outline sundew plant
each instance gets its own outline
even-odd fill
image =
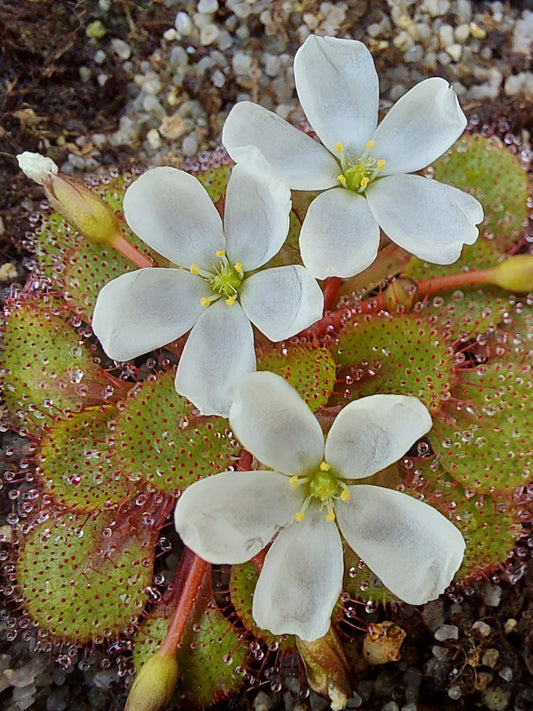
[[[250,686],[267,683],[280,690],[283,666],[301,658],[310,686],[340,710],[351,693],[358,636],[365,632],[364,611],[385,603],[421,605],[445,593],[457,599],[474,583],[499,572],[514,581],[522,574],[512,549],[532,520],[531,341],[533,334],[533,258],[529,228],[528,177],[515,140],[511,149],[496,137],[473,132],[451,87],[440,77],[415,85],[378,123],[379,83],[370,53],[361,42],[311,36],[297,52],[294,65],[297,93],[310,127],[302,132],[260,106],[246,101],[233,107],[223,128],[224,149],[189,163],[187,171],[162,166],[134,174],[114,171],[79,182],[60,174],[52,161],[36,154],[20,154],[21,169],[44,187],[48,202],[32,220],[32,273],[23,289],[12,289],[6,301],[2,362],[7,450],[4,478],[13,507],[4,541],[4,593],[12,602],[12,639],[21,632],[37,651],[50,651],[65,667],[82,650],[89,665],[100,647],[124,674],[136,668],[127,710],[207,707]]]

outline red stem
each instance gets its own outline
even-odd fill
[[[430,295],[434,293],[462,286],[468,286],[480,283],[491,283],[493,280],[493,269],[485,269],[483,270],[477,270],[455,273],[418,281],[418,298]]]
[[[323,318],[310,327],[298,334],[303,337],[316,338],[324,336],[331,330],[335,331],[342,327],[344,322],[351,319],[358,314],[373,313],[386,308],[385,292],[381,292],[361,301],[352,308],[348,307],[326,313]],[[436,293],[464,286],[470,286],[480,283],[493,283],[493,269],[484,269],[445,275],[415,282],[418,288],[416,300],[420,301]]]
[[[111,246],[124,255],[128,259],[137,266],[141,268],[154,266],[150,258],[143,254],[135,247],[121,234],[117,233],[111,243]]]
[[[325,281],[323,290],[324,296],[324,309],[329,310],[333,308],[336,303],[337,299],[338,292],[342,281],[340,277],[328,277]]]
[[[179,567],[180,571],[186,571],[180,589],[174,616],[164,641],[159,652],[169,655],[175,654],[184,632],[187,623],[196,601],[204,576],[209,564],[199,557],[189,549],[185,548]]]

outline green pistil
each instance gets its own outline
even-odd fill
[[[344,154],[344,149],[342,143],[338,142],[336,145],[336,149],[339,154],[339,159],[342,173],[337,176],[337,179],[342,186],[360,194],[364,193],[368,185],[379,175],[379,171],[385,166],[385,161],[375,159],[369,155],[370,151],[375,147],[375,141],[369,140],[366,145],[362,156],[355,161],[348,160]]]
[[[309,483],[309,494],[324,503],[334,498],[337,493],[339,487],[337,481],[328,472],[318,470],[312,477]]]
[[[228,264],[226,265],[222,265],[210,280],[213,291],[227,298],[237,296],[243,277],[242,269],[240,273]]]
[[[308,489],[308,493],[299,511],[297,512],[295,517],[297,521],[302,521],[305,517],[305,512],[312,500],[317,499],[320,503],[320,507],[327,510],[326,521],[335,521],[334,501],[338,499],[346,501],[351,497],[347,488],[342,484],[337,477],[330,473],[330,467],[326,462],[322,462],[318,470],[309,477],[299,477],[295,476],[291,477],[291,484],[297,486],[302,483],[307,485]],[[339,496],[339,489],[342,489]]]
[[[207,306],[222,297],[223,297],[228,305],[232,305],[235,301],[244,277],[242,264],[238,262],[231,266],[224,252],[220,251],[215,254],[220,260],[218,265],[214,266],[212,271],[201,270],[198,264],[191,265],[190,270],[193,274],[199,275],[209,283],[213,291],[213,295],[209,297],[202,297],[201,304]]]

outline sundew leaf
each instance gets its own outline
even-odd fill
[[[231,624],[216,607],[212,606],[197,612],[186,631],[177,655],[180,673],[175,698],[179,708],[204,708],[221,701],[240,690],[243,684],[243,678],[235,671],[243,668],[249,650]],[[133,658],[137,672],[145,661],[161,647],[172,620],[173,610],[167,606],[158,606],[141,624],[135,639]]]
[[[492,493],[509,499],[516,488],[530,483],[533,477],[533,443],[531,437],[533,426],[533,384],[531,380],[531,364],[518,365],[512,362],[497,361],[461,372],[461,381],[453,390],[454,401],[463,403],[464,407],[451,409],[447,420],[436,420],[430,437],[433,449],[443,468],[462,486],[484,493]]]
[[[502,497],[497,490],[492,494],[487,494],[475,489],[462,486],[433,459],[417,459],[415,464],[419,477],[423,475],[423,484],[413,488],[407,477],[405,492],[419,496],[422,489],[425,502],[433,506],[449,519],[461,532],[465,540],[466,546],[464,558],[455,578],[470,581],[482,576],[486,576],[504,565],[509,557],[517,540],[522,536],[524,531],[520,517],[520,506]]]
[[[170,494],[175,494],[197,480],[224,470],[233,465],[240,451],[240,446],[229,434],[227,420],[217,417],[204,417],[193,414],[193,405],[174,390],[175,372],[169,371],[153,377],[132,389],[117,418],[115,432],[115,448],[112,458],[114,466],[130,481],[142,482],[152,490],[157,490]]]
[[[47,430],[41,441],[39,453],[36,458],[38,478],[43,482],[44,492],[53,497],[56,502],[72,511],[84,511],[89,512],[112,508],[131,496],[132,484],[122,472],[114,467],[111,458],[111,449],[107,441],[111,434],[110,426],[117,414],[117,409],[110,405],[86,409],[54,424]]]
[[[264,370],[274,372],[283,377],[300,395],[313,411],[319,408],[327,403],[335,385],[335,363],[329,350],[325,346],[289,343],[285,345],[278,345],[272,348],[260,350],[258,354],[258,370]]]
[[[425,314],[411,313],[391,316],[378,314],[366,316],[343,327],[338,334],[338,343],[330,348],[337,362],[343,368],[339,374],[346,382],[350,400],[378,393],[408,395],[418,397],[432,413],[438,410],[444,400],[448,399],[453,376],[453,360],[444,334]]]
[[[491,267],[502,260],[511,247],[518,242],[528,221],[529,213],[527,204],[528,192],[528,175],[522,167],[517,156],[511,154],[496,136],[488,138],[477,134],[463,136],[440,158],[431,167],[435,179],[459,188],[471,194],[479,200],[484,207],[485,217],[480,227],[480,236],[474,245],[464,247],[460,260],[449,266],[431,265],[430,277],[434,277],[464,269],[482,269]],[[428,266],[422,261],[413,258],[404,273],[415,279],[428,278]]]
[[[20,420],[29,431],[36,431],[68,412],[80,411],[84,407],[104,400],[103,391],[109,383],[100,367],[94,363],[92,356],[81,340],[77,332],[63,317],[72,315],[61,308],[41,297],[23,300],[10,310],[5,322],[4,345],[2,356],[3,383],[6,406],[11,417]]]
[[[158,529],[143,525],[139,511],[123,511],[119,520],[114,512],[98,513],[92,515],[67,513],[38,525],[22,540],[20,553],[16,566],[17,584],[24,597],[23,609],[40,627],[56,637],[80,643],[116,636],[136,622],[147,600],[146,588],[151,581]]]

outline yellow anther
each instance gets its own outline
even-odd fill
[[[366,142],[365,146],[367,149],[371,149],[375,147],[376,144],[374,140],[370,140]]]
[[[294,475],[290,477],[290,484],[295,487],[299,485],[299,479],[297,475]]]
[[[234,270],[239,274],[243,272],[243,270],[242,263],[238,262],[234,264]]]
[[[224,250],[219,250],[221,251],[217,251],[216,254],[217,257],[224,257],[225,255],[225,254]]]
[[[346,184],[346,177],[342,174],[341,174],[337,176],[337,180],[342,184]]]
[[[330,470],[331,466],[324,461],[322,461],[319,467],[320,471],[327,472]]]
[[[383,159],[381,159],[377,161],[376,168],[379,170],[383,169],[385,167],[386,163],[387,162]]]
[[[229,306],[233,305],[235,303],[235,299],[232,295],[225,300],[225,303]]]
[[[343,501],[348,501],[350,498],[350,493],[348,489],[344,489],[341,493],[340,498]]]
[[[365,176],[361,178],[360,185],[362,189],[365,189],[369,183],[370,182],[368,177]]]
[[[209,306],[210,302],[209,298],[203,297],[200,300],[200,304],[203,306]]]
[[[295,519],[298,523],[299,522],[303,521],[305,517],[305,513],[302,511],[298,511],[295,515]]]
[[[341,142],[337,142],[335,147],[337,152],[339,153],[339,154],[343,152],[343,145]]]
[[[197,275],[199,272],[199,265],[197,264],[192,264],[190,267],[190,272]]]
[[[333,522],[335,519],[335,512],[332,510],[330,510],[326,516],[326,521],[331,522]]]

